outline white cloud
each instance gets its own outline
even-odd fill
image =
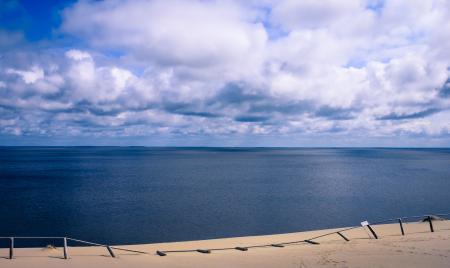
[[[95,46],[131,50],[138,59],[165,65],[179,65],[202,68],[225,64],[245,63],[242,58],[248,59],[254,52],[259,50],[263,47],[266,40],[265,30],[261,23],[254,23],[251,18],[242,10],[240,6],[232,2],[218,1],[107,1],[103,2],[79,2],[64,13],[65,21],[62,28],[65,32],[73,33],[88,39]]]
[[[84,51],[77,50],[73,49],[71,49],[65,53],[66,57],[72,59],[76,61],[87,60],[92,60],[92,58],[90,54]]]
[[[351,137],[382,137],[412,135],[448,137],[450,130],[447,119],[450,108],[450,79],[450,44],[447,37],[450,27],[449,1],[390,1],[382,2],[349,0],[344,2],[328,1],[214,1],[113,0],[109,1],[81,1],[63,11],[62,32],[82,41],[84,49],[75,48],[41,49],[35,51],[9,50],[0,61],[0,103],[10,111],[4,120],[16,118],[8,127],[11,134],[16,127],[22,133],[36,131],[100,135],[149,135],[157,133],[180,135],[313,135],[317,133],[343,133]]]
[[[284,0],[277,3],[272,10],[272,21],[276,24],[280,25],[287,30],[302,29],[302,28],[315,29],[325,27],[325,28],[339,20],[347,18],[364,9],[362,5],[362,1],[354,0],[342,1],[324,0],[320,1],[308,0],[301,1],[291,0]]]
[[[32,66],[29,70],[21,70],[13,69],[11,68],[6,70],[7,75],[8,74],[15,74],[20,76],[26,84],[32,84],[39,80],[40,79],[44,78],[44,71],[40,68],[36,66]]]

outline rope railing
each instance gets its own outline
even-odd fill
[[[321,244],[313,240],[332,235],[337,235],[347,242],[351,240],[346,236],[342,233],[344,232],[366,226],[372,234],[375,239],[379,238],[374,229],[367,222],[367,225],[357,226],[345,228],[323,234],[308,239],[302,240],[284,242],[273,244],[264,244],[245,246],[236,247],[220,248],[213,248],[204,250],[200,249],[171,250],[159,250],[155,253],[160,256],[165,256],[169,253],[181,253],[190,252],[211,253],[212,251],[225,250],[235,250],[246,251],[251,248],[274,247],[283,247],[286,245],[298,244],[303,243],[317,245]],[[394,221],[398,221],[399,223],[402,235],[405,235],[403,224],[403,220],[409,219],[420,218],[425,218],[429,223],[431,233],[435,231],[432,222],[432,215],[442,217],[450,215],[450,213],[445,214],[434,214],[418,216],[412,216],[396,218],[388,219],[372,223],[372,225],[375,225]]]
[[[82,240],[77,239],[68,237],[31,237],[20,236],[16,237],[0,237],[0,239],[9,239],[10,243],[9,250],[9,259],[14,259],[14,248],[15,240],[20,239],[46,239],[59,240],[59,239],[63,240],[63,259],[69,259],[68,250],[68,245],[67,241],[71,241],[80,243],[92,246],[105,247],[111,257],[115,258],[116,256],[112,249],[121,251],[125,251],[130,252],[142,254],[151,254],[148,252],[128,249],[120,247],[101,244]]]
[[[288,245],[301,244],[301,243],[315,245],[319,245],[320,243],[313,240],[332,235],[337,235],[347,242],[351,240],[343,233],[354,229],[367,227],[375,239],[380,238],[371,225],[376,225],[391,222],[398,222],[402,234],[404,237],[405,233],[403,225],[405,220],[417,219],[419,218],[428,223],[431,232],[435,232],[433,222],[435,217],[443,217],[450,216],[450,212],[445,214],[432,214],[417,216],[411,216],[387,219],[371,223],[370,225],[367,221],[362,222],[360,226],[356,226],[344,228],[319,235],[304,240],[290,241],[275,243],[259,244],[244,246],[218,248],[200,249],[189,249],[167,250],[157,250],[155,255],[165,256],[169,253],[182,253],[197,252],[205,254],[209,254],[213,251],[220,251],[231,250],[248,251],[248,249],[256,248],[277,247],[281,248]],[[0,239],[9,239],[9,259],[14,259],[15,240],[22,239],[50,239],[57,240],[61,239],[63,243],[63,259],[69,259],[68,248],[68,241],[71,241],[92,246],[102,247],[106,248],[111,257],[116,258],[116,256],[113,250],[130,252],[140,254],[153,255],[151,252],[134,250],[115,246],[101,244],[78,239],[67,237],[53,237],[43,236],[39,237],[27,236],[19,236],[15,237],[0,237]]]

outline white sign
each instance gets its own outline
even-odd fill
[[[367,221],[363,221],[362,223],[361,221],[361,226],[364,226],[362,227],[367,226],[369,225],[369,222]]]

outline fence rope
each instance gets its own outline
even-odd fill
[[[252,248],[281,247],[288,245],[298,244],[305,243],[303,244],[319,245],[319,243],[315,241],[316,239],[332,235],[337,235],[346,241],[351,241],[342,233],[347,231],[359,228],[364,228],[364,226],[354,226],[350,227],[344,228],[312,237],[307,239],[294,241],[289,241],[277,243],[260,244],[244,246],[218,248],[200,249],[189,249],[167,250],[157,250],[155,255],[165,256],[169,253],[182,253],[197,252],[207,254],[213,251],[218,251],[233,250],[246,251]],[[71,241],[93,246],[105,247],[113,258],[116,257],[112,249],[122,251],[137,253],[139,254],[154,255],[153,253],[144,251],[134,250],[116,246],[111,246],[68,237],[57,237],[39,236],[35,237],[31,236],[19,236],[15,237],[0,237],[0,239],[6,239],[10,240],[10,259],[14,258],[13,254],[14,250],[14,239],[62,239],[64,246],[64,259],[68,259],[67,247],[67,241]],[[398,222],[400,226],[403,235],[405,235],[403,229],[404,220],[408,220],[421,218],[429,223],[431,232],[434,232],[433,222],[433,216],[443,217],[447,221],[446,216],[450,216],[450,213],[445,213],[443,214],[433,214],[421,215],[393,218],[377,221],[367,225],[368,229],[373,229],[369,225],[374,225],[391,222]],[[372,230],[372,233],[375,238],[378,238],[375,232]]]

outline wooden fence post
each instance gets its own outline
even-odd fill
[[[14,239],[12,236],[10,239],[10,244],[9,255],[9,259],[13,259],[14,257]]]
[[[156,254],[160,256],[166,256],[167,254],[165,252],[161,251],[157,250],[159,251],[156,251]]]
[[[349,242],[347,241],[351,241],[349,239],[340,232],[338,232],[336,233],[346,241]]]
[[[399,218],[398,220],[400,227],[402,236],[403,235],[404,236],[405,235],[403,225],[401,218]]]
[[[377,238],[378,240],[378,236],[377,235],[370,225],[368,224],[367,226],[370,231],[376,240]]]
[[[63,239],[63,249],[64,259],[68,259],[68,252],[67,243],[67,239],[65,236]]]
[[[434,228],[432,222],[432,217],[431,216],[427,216],[427,217],[429,224],[431,232],[434,232]]]
[[[116,257],[110,246],[106,246],[106,247],[108,251],[111,256],[111,257],[115,258]]]

